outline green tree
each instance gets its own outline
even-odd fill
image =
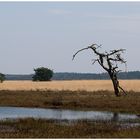
[[[33,78],[33,81],[50,81],[53,75],[53,70],[47,68],[41,67],[34,69],[35,73],[32,78]]]
[[[0,82],[2,83],[5,79],[5,75],[1,73],[0,74]]]

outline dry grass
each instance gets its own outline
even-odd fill
[[[136,128],[121,128],[117,123],[109,122],[96,122],[80,121],[76,123],[73,125],[62,125],[57,122],[49,120],[37,120],[29,118],[30,119],[21,119],[17,121],[8,121],[4,122],[0,121],[0,128],[1,126],[0,133],[0,138],[140,138],[140,127]]]
[[[70,81],[59,81],[41,82],[23,81],[5,81],[4,83],[0,84],[0,90],[70,90],[74,91],[79,90],[94,91],[103,90],[107,90],[112,91],[113,89],[112,84],[110,80],[74,80]],[[140,80],[120,80],[120,83],[123,88],[128,91],[132,90],[135,91],[140,91]]]
[[[105,80],[84,80],[80,81],[76,81],[60,81],[42,82],[20,81],[6,81],[0,85],[0,106],[12,106],[33,107],[56,108],[60,108],[97,110],[104,110],[118,112],[127,112],[131,113],[140,114],[140,80],[126,80],[120,81],[122,86],[129,91],[127,96],[116,97],[112,91],[112,86],[111,81]],[[140,127],[136,128],[126,129],[121,129],[116,123],[84,122],[83,121],[79,122],[74,125],[61,125],[53,121],[47,120],[24,119],[26,120],[12,121],[5,121],[7,122],[0,121],[0,138],[140,138]]]
[[[105,91],[95,91],[91,92],[85,91],[41,91],[37,90],[39,91],[0,91],[0,106],[15,106],[30,107],[34,107],[53,108],[60,108],[75,109],[94,110],[102,110],[120,112],[126,112],[140,114],[140,92],[128,92],[127,96],[116,97],[113,92]]]

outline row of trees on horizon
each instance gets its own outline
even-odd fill
[[[104,80],[109,79],[109,77],[107,73],[101,73],[97,74],[93,73],[78,73],[70,72],[72,73],[68,72],[56,72],[58,73],[53,73],[53,75],[51,79],[54,80]],[[118,74],[118,78],[121,79],[140,79],[140,71],[130,71],[128,72],[121,72]],[[5,76],[6,80],[33,80],[33,75],[35,74],[27,74],[23,75],[17,74],[19,75],[10,74],[6,74]]]

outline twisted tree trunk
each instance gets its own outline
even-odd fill
[[[116,77],[117,76],[111,73],[109,73],[110,78],[112,81],[115,95],[118,96],[119,96],[119,83]]]

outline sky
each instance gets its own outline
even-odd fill
[[[105,71],[97,64],[92,65],[92,61],[91,60],[95,58],[95,55],[89,50],[84,51],[77,55],[74,61],[72,61],[72,57],[75,52],[80,49],[92,44],[93,43],[102,44],[101,52],[122,48],[127,49],[123,56],[127,62],[127,71],[140,70],[140,58],[139,60],[140,52],[140,2],[0,2],[0,72],[6,74],[28,74],[33,73],[33,69],[39,67],[47,67],[51,69],[55,72],[69,72],[92,73],[100,73]],[[124,66],[119,67],[123,70],[125,70]]]

